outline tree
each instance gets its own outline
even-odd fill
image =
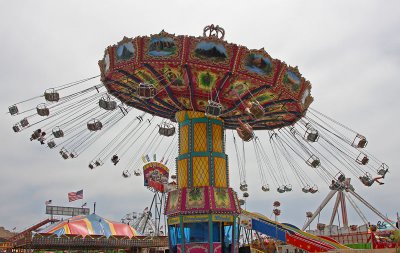
[[[400,252],[399,250],[398,252],[398,246],[400,242],[400,230],[395,230],[393,233],[393,240],[396,244],[396,253]]]

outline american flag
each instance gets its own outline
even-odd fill
[[[69,192],[68,195],[69,202],[71,202],[79,199],[83,199],[83,190],[80,190],[76,192]]]

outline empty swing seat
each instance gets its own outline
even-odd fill
[[[140,170],[135,170],[134,173],[135,176],[140,176],[141,174]]]
[[[175,133],[175,128],[172,124],[166,123],[164,123],[159,126],[159,134],[165,136],[169,137],[174,135]]]
[[[36,108],[38,115],[43,116],[48,116],[50,112],[49,109],[50,108],[47,108],[45,104],[39,104]]]
[[[51,140],[47,142],[48,147],[51,149],[55,147],[56,145],[55,141],[53,140]]]
[[[52,132],[54,137],[57,138],[65,137],[64,136],[64,134],[62,130],[58,127],[54,128]]]
[[[15,105],[13,105],[9,107],[9,112],[11,115],[15,115],[18,114],[19,111],[17,106]]]
[[[388,171],[388,167],[389,169],[388,165],[387,165],[384,163],[383,162],[379,168],[378,167],[377,174],[383,177],[385,177],[385,176]]]
[[[99,106],[104,109],[107,110],[112,110],[116,109],[117,105],[117,102],[112,100],[107,96],[108,97],[104,97],[99,100]]]
[[[314,155],[312,155],[306,162],[308,165],[314,168],[316,168],[320,166],[320,162],[319,158]]]
[[[96,131],[101,130],[103,126],[101,122],[95,119],[92,120],[87,123],[87,128],[91,131]]]
[[[205,112],[206,116],[212,116],[217,117],[221,115],[222,111],[222,105],[220,103],[210,100],[209,100],[207,105],[206,110]]]
[[[49,89],[45,91],[44,96],[46,101],[53,102],[58,102],[60,98],[59,93],[54,90],[56,89]]]
[[[156,90],[152,84],[144,83],[140,83],[138,90],[138,95],[140,98],[149,99],[153,98],[156,94]]]

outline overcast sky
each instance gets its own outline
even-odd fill
[[[64,161],[56,151],[52,151],[29,141],[30,130],[17,134],[13,133],[11,126],[20,119],[6,114],[9,105],[43,93],[46,88],[96,75],[99,71],[97,62],[102,58],[105,48],[120,41],[124,36],[131,37],[158,33],[163,29],[170,33],[200,36],[205,25],[217,24],[225,28],[227,41],[256,49],[263,48],[272,56],[299,68],[300,72],[312,83],[313,108],[325,113],[365,135],[369,141],[368,150],[390,166],[390,173],[385,180],[385,185],[368,188],[356,182],[357,192],[390,218],[394,218],[400,207],[398,199],[400,175],[399,148],[400,138],[399,127],[400,91],[398,78],[400,67],[400,2],[387,0],[334,1],[300,0],[290,1],[70,1],[0,1],[0,82],[2,89],[0,102],[3,112],[0,123],[1,142],[0,151],[0,226],[21,230],[45,218],[45,200],[52,199],[55,205],[68,205],[67,192],[84,189],[85,201],[91,206],[97,201],[97,214],[117,221],[128,212],[141,211],[151,203],[152,194],[142,186],[142,178],[133,177],[127,180],[122,178],[120,170],[109,164],[92,171],[86,167],[94,152],[100,150],[101,145],[74,160]],[[298,189],[290,193],[280,195],[274,191],[263,193],[259,190],[259,181],[255,162],[250,160],[247,167],[248,181],[255,186],[250,188],[247,209],[270,215],[273,201],[278,199],[282,203],[280,220],[302,227],[305,219],[305,211],[314,211],[330,190],[321,186],[319,194],[304,194]],[[238,190],[238,173],[231,157],[231,177],[233,187]],[[361,220],[350,210],[350,224],[358,224]],[[330,214],[328,209],[321,214],[321,222],[328,223]],[[366,210],[366,214],[372,223],[381,220]],[[77,206],[84,202],[78,201],[72,205]]]

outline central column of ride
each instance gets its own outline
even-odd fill
[[[177,159],[177,190],[169,192],[165,210],[168,217],[170,251],[174,253],[231,253],[238,252],[238,235],[237,216],[241,212],[236,194],[229,186],[228,160],[225,151],[224,127],[222,119],[213,117],[206,117],[203,112],[187,111],[181,111],[176,114],[176,119],[179,124],[179,155]]]

